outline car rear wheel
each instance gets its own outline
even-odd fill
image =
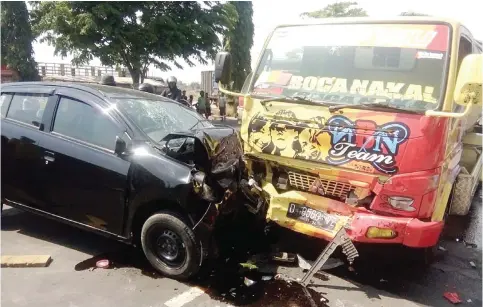
[[[147,219],[142,228],[141,235],[141,242],[144,253],[151,264],[155,269],[167,277],[179,280],[187,280],[199,271],[201,252],[199,245],[196,240],[194,233],[190,227],[178,217],[173,214],[166,212],[160,212],[153,215]]]

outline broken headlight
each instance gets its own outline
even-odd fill
[[[199,195],[205,200],[210,201],[214,201],[215,197],[212,188],[207,184],[206,183],[206,174],[203,172],[199,171],[195,173],[194,173],[192,178],[193,186],[195,193]]]

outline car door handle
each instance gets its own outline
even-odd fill
[[[46,151],[44,156],[44,160],[46,160],[46,163],[50,162],[54,162],[55,160],[55,154],[53,152],[47,151]]]

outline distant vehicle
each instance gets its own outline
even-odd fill
[[[228,126],[216,127],[191,109],[158,95],[117,87],[75,83],[51,83],[34,82],[3,84],[1,90],[1,131],[2,203],[48,217],[131,244],[140,244],[147,258],[155,269],[169,277],[177,279],[187,279],[197,272],[203,260],[209,256],[212,245],[211,234],[215,220],[222,208],[225,194],[238,180],[242,151],[236,131]],[[223,146],[224,154],[219,156],[217,146]]]

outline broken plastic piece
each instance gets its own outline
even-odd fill
[[[447,251],[447,249],[441,246],[438,246],[438,249],[442,251]]]
[[[105,259],[103,259],[96,262],[96,267],[99,268],[106,269],[108,268],[110,263],[109,264],[109,260]]]
[[[445,292],[443,295],[447,300],[454,304],[457,304],[462,302],[457,293],[455,292]]]
[[[464,241],[465,244],[467,248],[477,248],[477,244],[471,243]]]
[[[472,267],[475,268],[476,268],[476,264],[472,261],[469,262]]]
[[[255,265],[251,263],[240,263],[240,265],[244,268],[246,268],[250,270],[255,270],[259,268]]]
[[[262,280],[265,281],[269,281],[274,277],[270,276],[262,276]]]
[[[244,279],[244,284],[248,287],[249,287],[255,284],[256,282],[247,278],[246,276]]]
[[[272,260],[277,262],[290,263],[295,263],[296,259],[295,255],[293,254],[282,252],[278,253],[276,253],[272,255]]]

